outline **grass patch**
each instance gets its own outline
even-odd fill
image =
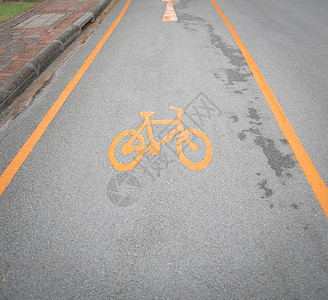
[[[29,2],[25,2],[5,3],[4,4],[2,0],[0,0],[0,24],[5,22],[14,17],[35,6],[39,4],[41,3]]]

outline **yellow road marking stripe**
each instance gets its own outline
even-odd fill
[[[321,206],[327,218],[328,218],[328,190],[320,175],[316,169],[298,137],[270,88],[253,59],[230,22],[215,0],[210,0],[223,20],[235,41],[241,51],[261,90],[276,120],[279,126],[286,138],[309,183]]]
[[[174,7],[172,1],[179,1],[177,0],[162,0],[162,2],[167,2],[166,8],[163,19],[163,22],[171,22],[178,21]]]
[[[72,79],[41,121],[37,127],[22,147],[8,166],[2,174],[0,178],[0,197],[15,175],[44,133],[56,115],[78,83],[93,61],[118,24],[121,20],[130,4],[132,0],[128,0],[117,18],[96,46],[92,52]]]

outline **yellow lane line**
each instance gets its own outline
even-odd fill
[[[253,59],[230,22],[215,0],[210,0],[223,20],[239,48],[242,53],[262,92],[279,126],[286,138],[309,183],[321,206],[327,218],[328,218],[328,190],[320,175],[316,169],[298,137],[277,100]]]
[[[172,1],[179,1],[177,0],[162,0],[162,2],[167,2],[166,8],[163,19],[163,22],[171,22],[178,21],[174,7]]]
[[[0,178],[0,197],[15,175],[44,133],[56,115],[78,83],[93,61],[118,24],[121,20],[130,4],[132,0],[128,0],[117,18],[96,46],[92,52],[86,60],[58,98],[41,121],[37,127],[22,147],[8,166],[2,174]]]

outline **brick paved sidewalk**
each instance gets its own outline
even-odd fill
[[[0,25],[0,85],[1,85],[51,42],[88,11],[99,1],[97,0],[48,0],[35,8],[5,23]]]

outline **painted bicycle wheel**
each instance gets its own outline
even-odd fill
[[[208,166],[212,159],[213,152],[210,140],[209,139],[203,132],[197,129],[191,128],[192,129],[187,129],[182,132],[178,138],[177,143],[177,151],[180,161],[187,167],[193,170],[197,171],[202,169]],[[199,137],[203,142],[206,146],[205,154],[203,159],[199,162],[195,163],[188,159],[185,155],[183,151],[183,142],[185,142],[187,137],[191,134],[193,134]]]
[[[122,163],[117,160],[115,156],[115,149],[123,138],[129,135],[131,135],[131,137],[135,134],[136,130],[126,130],[117,135],[112,142],[109,148],[108,156],[111,163],[116,170],[121,171],[127,171],[131,170],[138,165],[142,158],[144,154],[144,151],[139,151],[135,158],[130,162],[126,163]],[[136,139],[140,142],[138,146],[143,146],[146,144],[142,135],[138,135]]]

